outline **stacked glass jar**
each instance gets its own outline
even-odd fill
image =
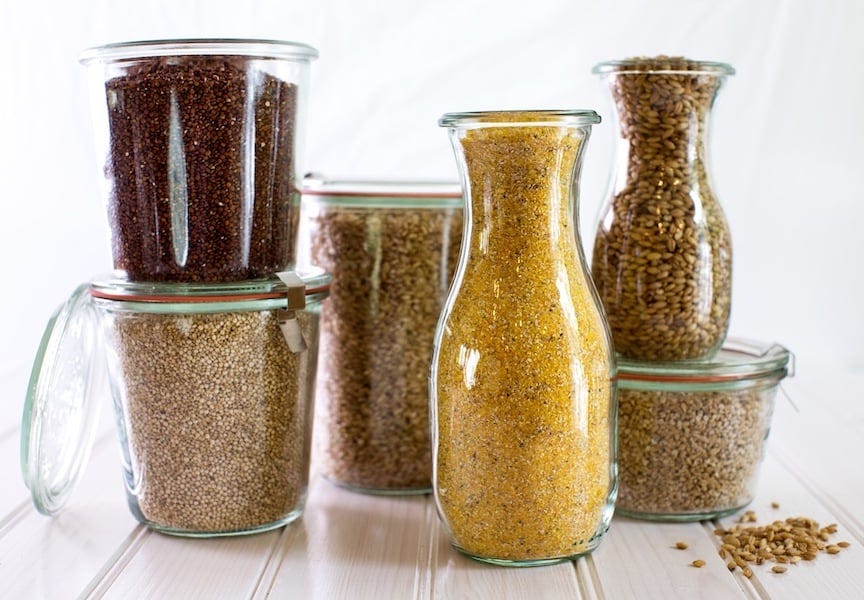
[[[711,109],[722,82],[735,71],[727,64],[661,56],[605,62],[593,69],[609,84],[617,118],[617,153],[607,201],[600,217],[592,260],[592,276],[604,305],[619,362],[619,494],[616,508],[620,513],[647,518],[681,520],[710,518],[736,511],[751,501],[778,384],[787,373],[790,352],[779,346],[726,339],[731,305],[732,239],[724,213],[712,189],[707,154]]]
[[[321,270],[293,271],[298,200],[299,156],[309,65],[318,52],[304,44],[249,40],[178,40],[108,45],[86,51],[82,58],[92,77],[99,155],[104,157],[105,190],[113,256],[114,276],[80,287],[49,325],[37,362],[25,413],[24,473],[38,508],[49,515],[60,508],[83,463],[84,439],[93,435],[90,412],[93,364],[106,359],[124,460],[126,491],[131,512],[143,523],[162,532],[195,536],[229,535],[267,530],[299,517],[305,500],[308,475],[320,305],[329,292],[330,276]],[[81,416],[78,420],[50,416],[73,405]],[[75,422],[86,424],[74,431],[53,431]],[[80,333],[95,327],[98,320],[103,336]],[[83,362],[75,348],[87,341]]]

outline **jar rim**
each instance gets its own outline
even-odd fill
[[[183,39],[147,40],[112,43],[86,49],[79,55],[79,62],[85,65],[95,62],[111,62],[167,56],[191,56],[212,55],[243,56],[264,58],[285,59],[308,62],[318,57],[318,50],[309,45],[297,42],[265,39],[197,38]]]
[[[714,385],[726,382],[745,382],[762,380],[767,377],[781,379],[786,376],[794,374],[794,355],[787,349],[778,343],[766,343],[740,338],[728,338],[716,355],[708,359],[691,361],[661,362],[637,361],[619,357],[617,364],[617,374],[620,382],[633,382],[629,387],[637,387],[642,383],[665,383],[695,385]]]
[[[680,57],[661,57],[641,57],[606,61],[599,63],[592,68],[592,74],[679,74],[729,76],[735,74],[735,69],[727,63],[715,61],[692,60]]]
[[[88,291],[94,299],[112,302],[151,305],[157,304],[167,307],[174,305],[251,303],[285,298],[289,287],[281,280],[274,278],[216,283],[135,282],[115,277],[109,277],[92,281]],[[314,268],[296,272],[306,287],[307,300],[313,302],[328,295],[333,276],[319,268]]]
[[[595,110],[573,109],[540,109],[538,110],[506,110],[444,113],[438,122],[439,126],[446,127],[509,127],[532,126],[582,126],[598,124],[602,120]]]
[[[307,176],[302,183],[301,192],[304,197],[315,197],[315,201],[348,206],[402,206],[414,208],[428,207],[432,208],[456,206],[462,206],[462,190],[460,184],[456,182],[408,180],[332,180],[316,176]]]

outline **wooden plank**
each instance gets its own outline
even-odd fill
[[[5,522],[0,536],[0,598],[68,598],[77,596],[103,567],[137,524],[127,509],[124,495],[118,448],[114,439],[107,438],[100,444],[82,481],[66,508],[57,517],[49,518],[37,513],[27,499]],[[2,497],[5,504],[11,498],[27,498],[4,490]],[[12,458],[7,455],[2,461],[4,465]]]
[[[0,439],[0,481],[2,481],[2,492],[0,492],[0,519],[4,518],[19,506],[30,504],[30,494],[24,483],[20,462],[20,443],[17,426],[15,431]]]
[[[742,595],[742,589],[717,555],[710,528],[700,523],[666,523],[643,521],[616,516],[606,538],[590,558],[596,566],[603,595],[607,598],[665,599],[672,598],[728,598]],[[706,565],[701,568],[692,567],[691,562],[697,559],[706,560]],[[674,546],[679,541],[688,543],[688,549],[680,550]]]
[[[255,535],[204,539],[174,537],[150,531],[126,560],[121,572],[109,574],[107,585],[95,588],[93,597],[126,599],[131,598],[250,598],[257,586],[258,581],[279,538],[280,530]]]
[[[795,407],[779,398],[775,410],[771,436],[775,456],[793,472],[810,491],[853,531],[858,538],[864,540],[864,469],[860,465],[860,459],[864,452],[864,427],[855,415],[864,416],[863,404],[856,392],[864,382],[856,375],[834,374],[835,378],[828,388],[833,391],[826,398],[821,392],[821,388],[791,381],[784,385],[790,395]],[[832,381],[826,376],[823,381]]]
[[[864,404],[861,400],[860,390],[864,390],[864,371],[820,368],[807,365],[799,365],[797,374],[782,383],[782,387],[788,393],[797,410],[804,415],[821,414],[825,418],[841,424],[846,428],[864,435]],[[780,405],[787,402],[781,393],[777,398]]]
[[[484,564],[470,559],[453,549],[435,513],[434,505],[431,501],[428,510],[429,517],[431,549],[429,569],[432,577],[427,595],[421,597],[447,599],[470,599],[477,598],[551,600],[586,598],[586,589],[592,589],[591,582],[581,585],[573,564],[569,562],[543,567],[506,568]]]
[[[824,526],[830,523],[840,523],[838,534],[832,537],[832,541],[846,540],[853,544],[836,555],[820,553],[815,561],[803,561],[795,565],[785,565],[788,570],[783,575],[770,572],[774,562],[751,566],[755,576],[748,582],[738,570],[735,575],[743,585],[751,584],[755,592],[764,597],[808,600],[813,598],[850,599],[864,598],[864,540],[852,535],[851,531],[843,525],[837,515],[811,494],[794,473],[785,468],[776,458],[772,449],[765,460],[756,497],[748,508],[755,512],[758,520],[756,524],[763,525],[790,517],[802,516],[814,519]],[[731,527],[736,521],[735,516],[721,520],[723,527]],[[772,501],[780,504],[778,509],[771,508]],[[713,560],[721,561],[715,550]]]
[[[26,394],[30,365],[22,361],[3,370],[0,374],[0,396],[3,400],[0,404],[0,443],[5,442],[7,438],[15,437],[17,441]]]
[[[426,508],[430,500],[425,496],[387,497],[361,494],[347,491],[317,477],[313,481],[308,509],[302,521],[289,526],[270,569],[264,576],[256,598],[362,598],[415,597],[423,586],[422,567],[418,573],[418,565],[424,562],[423,557],[428,551],[428,528]]]

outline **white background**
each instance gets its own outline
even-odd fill
[[[864,2],[857,0],[678,0],[674,1],[444,0],[423,3],[400,0],[237,1],[0,0],[0,255],[4,264],[0,312],[0,376],[30,364],[48,315],[78,283],[110,269],[110,255],[83,68],[76,61],[82,48],[110,42],[177,37],[256,37],[303,41],[320,49],[321,59],[313,64],[305,167],[334,177],[456,179],[456,169],[445,131],[436,126],[437,117],[448,111],[518,108],[594,108],[609,117],[606,90],[589,72],[595,63],[610,59],[663,53],[732,63],[738,72],[719,93],[712,140],[713,179],[732,228],[734,244],[733,334],[785,344],[797,354],[799,371],[828,363],[845,370],[864,370],[864,309],[862,305],[864,234]],[[589,142],[583,176],[581,229],[589,251],[611,161],[612,131],[608,117]],[[4,401],[19,404],[23,394],[22,386]]]

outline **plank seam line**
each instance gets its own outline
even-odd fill
[[[282,531],[273,544],[265,562],[258,575],[250,598],[269,598],[283,563],[287,544],[286,539],[293,534],[294,527],[290,523],[282,527]],[[268,577],[268,571],[272,572]]]
[[[31,504],[31,500],[27,499],[18,504],[9,514],[0,521],[0,538],[1,538],[8,534],[15,526],[19,522],[28,514]]]
[[[440,527],[436,508],[433,497],[429,496],[427,500],[424,512],[424,520],[426,524],[428,533],[427,538],[428,546],[429,550],[427,560],[427,598],[434,598],[436,583],[436,579],[438,572],[438,559],[440,539]],[[417,599],[422,598],[420,588],[417,591]]]
[[[431,566],[431,557],[432,523],[430,517],[430,513],[429,496],[424,498],[422,514],[423,516],[417,538],[421,541],[418,545],[415,563],[414,582],[414,595],[415,600],[419,600],[423,598],[431,598],[430,581],[432,575]]]
[[[20,436],[20,423],[16,423],[7,430],[0,433],[0,443],[4,443],[8,440],[16,436]]]
[[[831,512],[856,540],[860,544],[864,544],[864,525],[838,501],[826,492],[822,492],[812,479],[805,475],[795,462],[774,445],[768,450],[773,456],[792,476],[796,478],[811,495]]]
[[[588,554],[573,563],[576,568],[577,578],[579,582],[580,589],[586,597],[601,600],[605,600],[605,595],[597,567],[592,555]],[[580,570],[577,563],[584,562],[583,568]],[[587,579],[584,573],[580,571],[587,571]]]
[[[89,598],[102,598],[143,545],[150,532],[144,525],[138,524],[123,541],[118,548],[111,556],[78,597],[81,600]]]

